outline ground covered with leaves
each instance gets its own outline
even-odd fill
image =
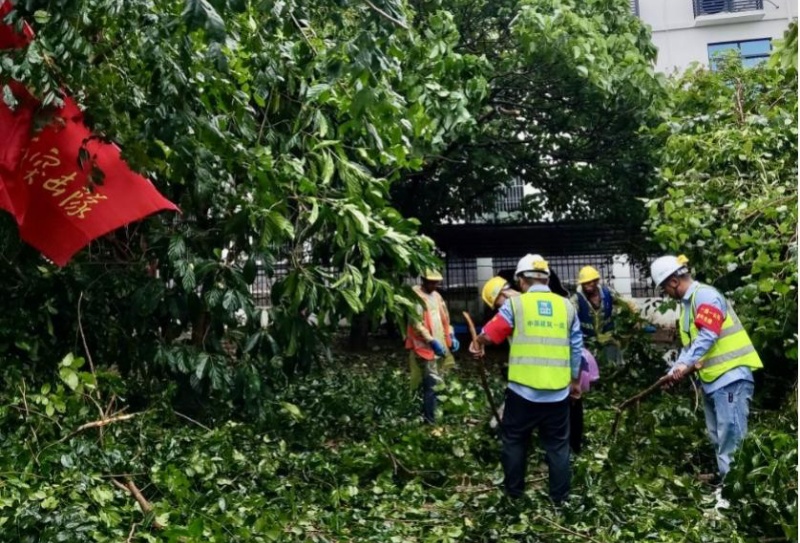
[[[526,499],[510,504],[501,492],[500,442],[488,425],[489,409],[472,361],[463,357],[442,393],[440,425],[433,427],[421,424],[419,396],[409,389],[404,352],[386,347],[366,354],[340,354],[333,364],[315,374],[281,385],[259,419],[243,417],[240,405],[190,416],[175,410],[171,394],[141,410],[118,411],[126,405],[122,386],[110,373],[93,374],[81,359],[67,357],[50,383],[5,382],[0,415],[0,541],[185,541],[189,542],[344,541],[409,542],[479,541],[582,542],[640,541],[755,542],[797,540],[797,453],[796,404],[791,400],[782,412],[754,408],[749,436],[723,491],[733,506],[723,513],[715,511],[711,488],[700,475],[714,471],[714,460],[694,392],[690,387],[655,395],[626,415],[615,438],[610,435],[615,405],[658,377],[663,362],[632,360],[624,371],[604,370],[599,386],[586,397],[587,448],[573,460],[573,494],[567,505],[557,510],[548,502],[542,452],[533,444]],[[81,426],[100,419],[98,408],[121,419],[100,428]],[[503,392],[502,370],[494,366],[491,379],[496,397]],[[143,514],[130,487],[139,490],[152,511]]]

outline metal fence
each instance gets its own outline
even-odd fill
[[[462,311],[468,311],[475,319],[485,322],[493,312],[480,300],[480,291],[483,285],[477,277],[502,276],[513,284],[514,273],[519,259],[515,257],[496,257],[491,259],[491,270],[479,270],[479,259],[454,257],[446,259],[445,281],[441,288],[443,296],[447,302],[454,323],[463,323]],[[560,285],[570,294],[575,292],[577,285],[577,276],[580,269],[588,265],[595,267],[599,271],[603,281],[610,284],[613,279],[614,257],[609,254],[586,254],[584,255],[563,255],[553,256],[543,255],[548,262],[556,278],[553,282]],[[655,293],[644,271],[634,271],[633,284],[633,296],[651,296]]]
[[[575,292],[577,285],[577,276],[580,269],[585,266],[591,266],[596,268],[605,282],[610,282],[613,278],[613,255],[601,254],[554,256],[550,257],[543,255],[552,270],[558,278],[562,286],[571,293]],[[498,258],[493,260],[494,275],[501,275],[507,278],[512,276],[518,262],[518,258]]]
[[[632,275],[631,282],[631,296],[635,298],[646,298],[659,297],[660,295],[649,274],[649,266],[655,258],[653,257],[642,263],[632,263],[631,268]]]
[[[447,302],[454,322],[464,322],[460,312],[465,311],[481,319],[488,318],[492,312],[480,299],[480,292],[483,285],[477,277],[501,276],[513,284],[514,274],[518,261],[517,257],[496,257],[491,260],[491,270],[479,269],[479,259],[471,258],[446,258],[445,280],[442,286],[442,293]],[[614,256],[609,254],[586,254],[582,255],[570,255],[544,256],[555,276],[551,281],[551,287],[557,292],[559,284],[570,296],[577,290],[577,276],[581,268],[588,265],[598,270],[604,283],[612,285],[614,280]],[[653,259],[651,258],[644,262],[630,264],[630,277],[631,297],[642,298],[658,297],[658,292],[649,275],[649,266]]]

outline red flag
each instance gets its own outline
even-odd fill
[[[11,198],[2,181],[13,175],[16,170],[23,152],[30,138],[30,132],[34,112],[39,105],[36,101],[21,84],[15,81],[11,81],[6,84],[19,102],[13,111],[0,96],[0,208],[9,211],[20,222],[25,209],[16,210]],[[34,34],[30,26],[23,21],[23,30],[21,34],[12,26],[4,23],[3,19],[15,8],[10,0],[0,0],[0,49],[14,49],[26,46],[32,39]]]
[[[72,99],[66,97],[64,106],[53,121],[31,140],[16,175],[6,181],[6,186],[15,206],[27,194],[24,216],[20,225],[20,237],[62,267],[79,250],[96,238],[129,223],[161,210],[178,210],[174,204],[162,196],[147,179],[130,170],[120,156],[119,149],[114,145],[91,139],[91,133],[82,120],[82,114]],[[89,188],[88,183],[94,165],[104,176],[102,184]],[[82,145],[88,153],[89,160],[78,162]]]
[[[23,47],[29,43],[33,38],[34,34],[31,28],[27,23],[23,21],[22,33],[17,32],[13,26],[1,22],[13,9],[13,5],[10,0],[0,0],[0,49],[10,49]]]
[[[32,120],[39,103],[20,83],[11,81],[9,85],[20,104],[12,110],[0,98],[0,206],[15,216],[22,238],[61,267],[79,250],[95,239],[115,229],[161,210],[178,210],[174,204],[160,195],[148,180],[130,170],[121,158],[118,147],[92,138],[89,129],[84,125],[81,112],[71,98],[66,97],[64,106],[50,123],[35,137],[31,139]],[[1,20],[14,8],[9,0],[0,0],[0,49],[19,48],[28,45],[35,35],[24,21],[21,33]],[[102,172],[102,184],[88,187],[93,169]]]
[[[14,189],[6,185],[16,174],[21,159],[30,140],[34,113],[38,107],[39,103],[21,84],[11,80],[8,84],[17,102],[13,111],[0,97],[0,209],[4,209],[13,215],[18,225],[22,222],[27,204],[27,192],[18,188]]]

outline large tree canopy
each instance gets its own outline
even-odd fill
[[[405,214],[420,217],[426,225],[447,218],[463,218],[490,209],[496,196],[510,183],[522,182],[531,185],[538,193],[524,208],[527,218],[612,219],[625,224],[640,224],[645,213],[636,198],[644,195],[654,176],[653,142],[642,134],[642,127],[658,125],[658,105],[664,97],[661,77],[652,70],[656,52],[646,28],[630,11],[628,3],[610,0],[484,1],[442,0],[414,0],[413,4],[421,27],[442,8],[452,12],[460,35],[456,51],[487,59],[479,67],[488,87],[485,98],[473,106],[478,122],[455,134],[440,154],[428,156],[422,170],[406,174],[391,190],[395,202]]]
[[[446,11],[429,17],[423,34],[415,30],[403,2],[256,1],[158,0],[55,2],[31,0],[18,4],[8,20],[32,22],[37,37],[27,49],[4,52],[0,78],[22,81],[47,103],[58,102],[60,87],[78,97],[94,130],[118,143],[131,166],[149,176],[166,195],[181,206],[182,214],[119,231],[63,270],[53,271],[28,250],[18,246],[14,228],[4,226],[4,277],[12,277],[3,315],[7,349],[46,347],[59,357],[59,339],[74,335],[79,295],[85,291],[84,312],[91,347],[115,359],[124,369],[168,367],[224,389],[233,375],[227,356],[234,348],[239,354],[236,371],[248,371],[248,352],[275,361],[307,364],[320,344],[317,332],[326,325],[366,308],[400,315],[411,306],[402,278],[434,263],[431,240],[417,235],[417,225],[388,205],[389,182],[381,173],[419,169],[423,157],[444,147],[446,131],[475,122],[465,106],[485,94],[480,77],[461,83],[478,59],[452,50],[458,35]],[[248,289],[259,266],[283,270],[271,291],[270,329],[260,330]],[[32,327],[20,335],[18,310],[22,299],[52,311],[37,311],[29,318]]]

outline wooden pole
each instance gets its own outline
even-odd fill
[[[492,394],[489,385],[485,367],[482,358],[478,358],[479,374],[481,379],[481,383],[486,395],[492,411],[497,421],[498,425],[502,422]],[[468,325],[473,343],[477,340],[478,335],[474,324],[469,313],[465,311],[463,314]]]

